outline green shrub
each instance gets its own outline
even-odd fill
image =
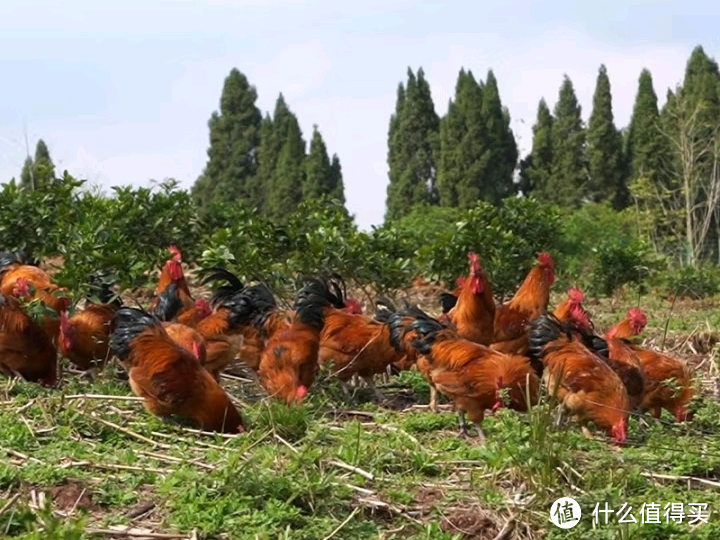
[[[696,268],[687,266],[679,268],[673,268],[662,274],[661,285],[664,293],[670,296],[685,297],[695,299],[700,299],[715,295],[720,291],[720,269],[715,266],[707,266]]]

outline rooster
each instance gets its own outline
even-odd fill
[[[537,264],[530,270],[522,284],[511,299],[496,307],[494,322],[494,334],[492,348],[501,352],[519,354],[528,354],[528,339],[527,326],[530,321],[547,312],[551,287],[555,280],[555,265],[552,257],[547,251],[539,254]]]
[[[187,309],[183,302],[178,285],[174,283],[170,283],[162,292],[158,294],[157,302],[151,312],[155,317],[162,321],[175,321],[186,326],[196,327],[200,321],[209,316],[213,312],[212,307],[208,301],[200,297],[194,301],[193,307]]]
[[[613,370],[593,352],[587,348],[569,328],[552,315],[544,314],[531,322],[529,328],[530,354],[544,364],[543,379],[551,395],[555,396],[566,410],[573,414],[574,419],[581,422],[584,428],[586,423],[591,421],[599,428],[607,432],[616,443],[622,444],[626,440],[629,414],[629,398],[623,383]]]
[[[622,343],[624,347],[635,353],[644,373],[644,394],[639,408],[645,412],[649,411],[654,418],[660,418],[662,408],[672,414],[678,422],[692,419],[693,413],[688,408],[689,403],[695,398],[697,391],[692,370],[684,361],[646,348],[631,342],[627,339],[642,333],[647,322],[645,314],[638,308],[633,308],[627,314],[626,318],[607,331],[605,336],[608,341],[617,340]]]
[[[286,315],[278,310],[276,300],[271,290],[264,284],[245,286],[235,275],[223,268],[210,268],[203,271],[202,284],[223,280],[229,284],[216,288],[211,300],[214,311],[211,315],[199,322],[196,328],[207,340],[210,349],[216,348],[225,352],[221,355],[226,366],[231,361],[230,354],[237,355],[255,372],[259,369],[260,357],[266,341],[275,330],[281,327],[289,327],[290,323]],[[226,345],[227,338],[235,344],[230,349]],[[214,340],[218,343],[214,346],[210,344]],[[211,351],[209,356],[215,356],[215,352]]]
[[[161,417],[176,415],[188,419],[204,430],[236,433],[244,431],[245,426],[242,418],[225,391],[201,365],[197,357],[171,339],[161,322],[146,312],[135,308],[123,307],[117,311],[113,319],[110,346],[128,372],[130,384],[134,393],[144,399],[144,405],[147,411]]]
[[[612,338],[627,339],[641,334],[644,330],[648,322],[645,314],[641,309],[636,307],[631,309],[628,311],[625,319],[608,330],[605,335],[607,339]]]
[[[494,331],[494,322],[496,307],[490,283],[480,263],[477,253],[471,252],[468,256],[470,267],[469,275],[464,281],[456,305],[446,314],[447,318],[457,329],[459,337],[484,345],[488,345],[493,341]]]
[[[160,300],[160,296],[172,282],[177,288],[182,307],[178,312],[178,314],[193,308],[195,303],[186,280],[182,265],[182,252],[174,245],[170,245],[168,249],[171,254],[171,258],[167,260],[163,267],[162,267],[158,283],[154,292],[154,299],[150,307],[151,311],[155,310]]]
[[[57,381],[57,350],[43,330],[24,310],[16,298],[5,295],[0,295],[0,372],[10,376],[19,375],[26,380],[40,383],[46,386],[54,386]]]
[[[280,328],[270,336],[261,356],[258,373],[260,382],[270,395],[279,397],[288,404],[301,401],[307,396],[308,390],[314,381],[318,370],[318,355],[320,348],[320,335],[325,324],[324,307],[330,294],[326,281],[315,278],[307,281],[299,291],[294,306],[294,315],[289,327]]]
[[[401,312],[390,317],[389,325],[392,329],[394,345],[402,342],[405,333],[415,332],[415,337],[410,339],[410,345],[427,360],[426,368],[419,368],[439,391],[452,398],[458,411],[462,435],[469,435],[465,417],[475,424],[479,438],[484,441],[485,437],[480,426],[483,420],[486,408],[495,411],[506,405],[502,394],[507,394],[508,407],[525,412],[529,404],[537,404],[539,389],[539,380],[526,357],[499,353],[486,346],[460,338],[455,330],[415,308],[415,320],[406,326],[395,321],[407,315]]]
[[[50,276],[37,266],[37,262],[30,259],[26,252],[6,252],[0,253],[0,294],[14,296],[28,301],[39,300],[52,311],[42,317],[40,324],[47,335],[53,343],[57,343],[60,322],[59,315],[62,311],[67,311],[71,305],[71,299],[66,296],[67,290],[53,283]]]

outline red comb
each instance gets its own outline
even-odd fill
[[[538,256],[538,260],[541,265],[546,266],[553,268],[554,268],[554,262],[553,258],[549,252],[541,252]]]
[[[584,300],[584,293],[580,289],[575,287],[571,287],[567,292],[569,298],[571,302],[576,303],[582,303]]]
[[[463,287],[466,281],[466,277],[465,276],[461,276],[456,279],[456,283],[457,287]]]
[[[647,318],[643,311],[640,308],[636,307],[629,310],[627,314],[627,318],[638,322],[643,325],[647,325]]]
[[[182,261],[182,254],[178,247],[172,243],[168,248],[170,252],[173,256],[173,260],[180,262]]]

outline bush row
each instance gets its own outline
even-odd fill
[[[68,175],[31,193],[10,182],[0,192],[0,249],[26,249],[36,257],[63,257],[57,280],[80,294],[92,273],[102,269],[115,277],[126,288],[145,286],[167,257],[167,246],[173,242],[181,248],[188,262],[206,266],[226,266],[246,280],[263,280],[279,292],[292,289],[304,274],[336,270],[347,279],[379,293],[409,285],[416,277],[453,286],[454,278],[467,272],[467,251],[476,250],[491,277],[497,296],[506,297],[516,288],[540,251],[548,250],[556,256],[560,287],[576,284],[596,295],[611,295],[621,287],[654,288],[664,293],[703,297],[720,291],[720,275],[716,268],[668,270],[667,260],[654,253],[637,235],[632,213],[618,213],[603,205],[589,205],[570,215],[531,199],[511,198],[498,207],[482,202],[467,210],[420,206],[404,219],[365,231],[359,230],[340,202],[329,200],[306,200],[283,226],[277,226],[250,209],[238,205],[218,204],[199,215],[190,195],[172,181],[141,188],[115,187],[109,195],[86,189],[84,182]]]

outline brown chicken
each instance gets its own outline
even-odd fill
[[[491,285],[480,263],[477,253],[471,252],[468,256],[470,267],[469,275],[464,281],[456,305],[447,313],[446,317],[457,329],[458,335],[462,338],[485,345],[492,343],[494,335],[494,321],[496,307]]]
[[[174,245],[170,245],[168,248],[172,256],[162,267],[158,283],[154,292],[154,298],[150,306],[150,311],[153,312],[160,301],[160,294],[172,283],[176,285],[178,290],[178,295],[182,306],[177,315],[194,307],[195,303],[186,280],[182,265],[182,252]]]
[[[178,285],[174,283],[169,283],[162,292],[157,295],[157,301],[151,311],[151,314],[162,321],[175,321],[186,326],[196,327],[199,322],[210,315],[213,310],[209,302],[203,298],[199,298],[194,301],[193,307],[187,309],[183,302]]]
[[[585,299],[584,294],[579,288],[571,287],[567,292],[567,298],[555,308],[553,315],[561,321],[572,320],[577,312],[578,308],[584,309],[582,305]]]
[[[24,252],[2,252],[0,256],[0,294],[24,298],[30,301],[39,300],[52,311],[41,318],[40,324],[47,335],[53,343],[57,343],[60,324],[59,314],[69,309],[72,301],[66,296],[67,290],[55,284],[47,273],[34,264]]]
[[[57,381],[57,350],[42,328],[25,312],[17,299],[10,296],[0,295],[0,372],[10,376],[20,376],[24,379],[33,382],[38,382],[47,386],[54,386]]]
[[[192,354],[204,368],[207,361],[207,348],[204,338],[194,329],[183,324],[170,322],[162,322],[162,325],[170,338],[176,343]]]
[[[68,317],[67,312],[60,312],[60,329],[58,347],[62,355],[79,368],[83,370],[90,369],[94,361],[106,361],[109,357],[109,346],[110,324],[115,312],[122,306],[122,302],[112,291],[109,287],[103,284],[99,289],[99,298],[100,302],[96,303],[87,298],[84,309],[75,313],[72,317]]]
[[[509,301],[498,306],[495,311],[494,328],[494,335],[491,347],[496,350],[510,354],[527,354],[529,349],[527,327],[530,322],[546,312],[549,304],[550,289],[555,280],[554,260],[549,253],[544,252],[539,254],[537,263],[529,272],[520,287]]]
[[[326,281],[319,279],[313,279],[306,282],[298,293],[294,306],[294,316],[290,327],[280,329],[270,337],[262,353],[258,373],[260,382],[271,396],[275,396],[283,400],[288,404],[301,401],[307,396],[308,390],[314,381],[318,370],[318,355],[320,347],[320,337],[324,324],[324,307],[330,293]]]
[[[110,347],[128,372],[131,388],[136,395],[144,398],[144,407],[151,413],[161,417],[176,415],[189,420],[203,430],[236,433],[244,431],[245,427],[242,417],[224,390],[202,366],[196,357],[171,339],[161,322],[147,313],[135,308],[124,307],[118,310],[113,320]]]
[[[631,309],[628,311],[625,319],[614,326],[606,332],[605,337],[608,338],[613,338],[628,339],[637,336],[643,332],[647,324],[647,317],[641,309],[636,307]]]
[[[419,367],[440,392],[452,398],[458,411],[462,435],[468,435],[465,415],[474,423],[481,441],[485,438],[480,425],[483,421],[486,408],[495,411],[504,406],[525,412],[529,405],[537,404],[539,392],[539,380],[530,365],[528,358],[515,355],[507,355],[493,350],[486,346],[460,338],[455,330],[424,314],[418,314],[413,322],[403,328],[402,323],[396,324],[396,320],[406,315],[401,312],[392,316],[389,324],[393,331],[393,342],[396,344],[404,340],[402,334],[406,332],[415,332],[416,336],[409,344],[428,360],[423,369]]]
[[[575,421],[579,421],[583,426],[590,421],[609,434],[616,443],[622,444],[626,440],[629,414],[629,398],[623,382],[609,366],[581,342],[580,338],[554,316],[546,314],[539,317],[530,323],[529,328],[530,354],[544,364],[543,379],[551,396],[555,397],[562,405],[564,409],[572,414]]]
[[[662,408],[671,413],[678,422],[692,419],[694,413],[687,407],[697,394],[697,390],[692,369],[684,361],[646,348],[619,337],[612,338],[621,341],[636,354],[644,373],[645,388],[640,408],[643,412],[649,411],[653,417],[660,418]],[[626,319],[609,329],[605,336],[623,336],[627,338],[634,337],[642,332],[647,322],[645,314],[637,307],[628,312]]]
[[[319,358],[320,364],[330,364],[332,375],[338,378],[345,393],[349,394],[347,383],[355,376],[359,376],[375,394],[378,401],[385,398],[375,385],[373,376],[385,373],[392,364],[403,360],[404,355],[397,352],[390,343],[389,327],[377,318],[352,313],[347,308],[343,309],[346,302],[342,297],[342,292],[335,288],[333,293],[329,291],[324,303],[325,324],[321,334]]]

